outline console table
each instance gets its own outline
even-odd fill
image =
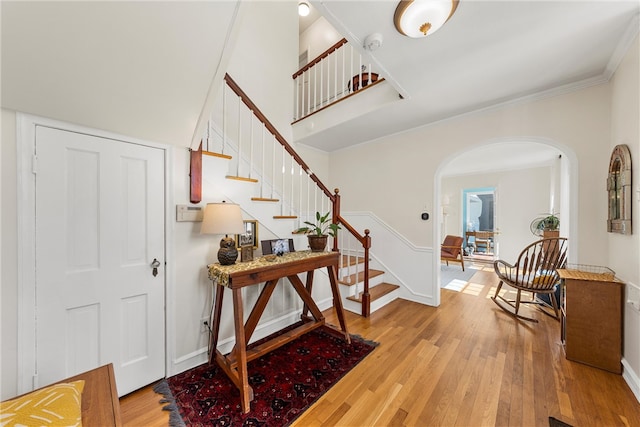
[[[314,269],[327,268],[335,307],[341,330],[331,329],[350,343],[337,281],[337,270],[340,256],[338,252],[321,252],[301,251],[288,253],[268,260],[263,257],[253,261],[225,266],[216,263],[208,266],[209,277],[212,281],[215,289],[211,346],[209,356],[209,363],[216,362],[240,391],[242,411],[248,413],[254,390],[248,385],[247,363],[281,346],[314,329],[325,326],[325,318],[311,297]],[[247,350],[247,345],[279,280],[286,277],[303,301],[303,324],[255,347]],[[217,348],[223,299],[225,287],[232,291],[234,317],[235,345],[231,352],[224,356]],[[243,324],[243,310],[242,287],[257,285],[263,282],[266,282],[245,324]],[[306,273],[306,282],[304,285],[297,274]],[[306,316],[309,311],[313,317]]]

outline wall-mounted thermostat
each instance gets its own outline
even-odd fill
[[[177,205],[176,210],[176,222],[202,222],[203,218],[203,207],[201,206]]]

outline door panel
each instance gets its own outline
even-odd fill
[[[36,258],[37,368],[40,385],[44,385],[107,363],[113,363],[119,395],[125,394],[164,376],[164,204],[164,150],[66,131],[39,126],[36,131],[36,152],[38,160],[36,179]],[[155,257],[162,262],[157,275],[153,277],[150,265]]]

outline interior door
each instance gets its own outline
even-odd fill
[[[486,255],[490,254],[497,259],[499,246],[498,242],[499,230],[497,226],[497,211],[496,207],[497,193],[496,188],[492,187],[463,189],[463,216],[462,227],[465,238],[465,247],[475,249],[475,255],[480,252],[476,249],[473,235],[467,232],[487,231],[491,232],[490,243],[483,246],[482,251]]]
[[[44,385],[108,363],[113,363],[119,395],[123,395],[163,377],[165,357],[164,332],[164,191],[164,150],[85,134],[39,126],[36,130],[36,345],[37,383]],[[158,260],[157,274],[153,275],[153,259]]]

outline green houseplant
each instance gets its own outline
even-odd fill
[[[552,213],[548,214],[543,214],[543,216],[538,217],[533,220],[531,224],[531,230],[533,234],[538,236],[545,237],[558,237],[559,231],[560,221],[557,213]]]
[[[305,226],[298,229],[295,233],[303,233],[307,234],[310,248],[314,252],[320,252],[325,250],[327,241],[329,235],[335,238],[340,227],[338,224],[332,223],[329,217],[330,215],[330,211],[323,215],[320,214],[320,212],[316,212],[316,218],[315,222],[304,221]]]

